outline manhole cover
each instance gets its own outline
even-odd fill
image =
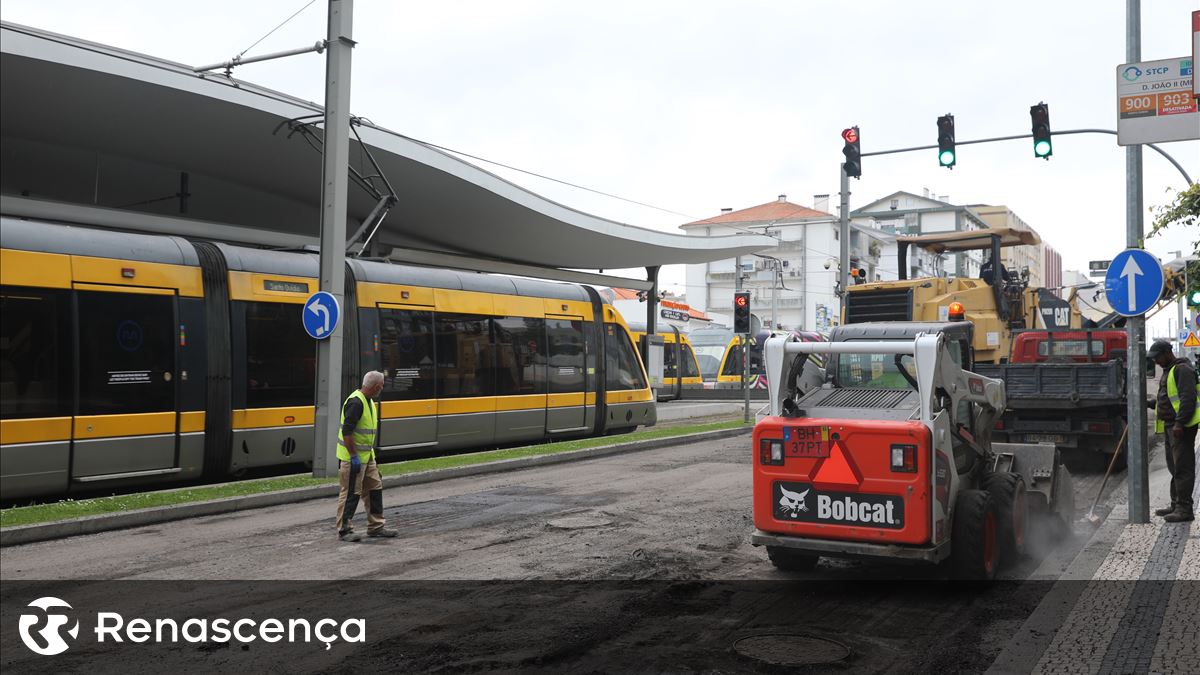
[[[846,646],[836,641],[804,635],[786,634],[768,634],[745,637],[736,641],[733,646],[735,651],[741,655],[774,665],[795,666],[833,663],[847,658],[851,652]]]
[[[548,521],[548,525],[555,528],[564,529],[580,529],[600,527],[611,524],[612,520],[591,516],[569,516],[567,517],[559,518]]]

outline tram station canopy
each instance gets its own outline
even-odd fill
[[[319,241],[321,155],[300,133],[289,134],[288,120],[320,120],[322,106],[213,72],[200,75],[184,65],[15,24],[2,23],[0,130],[3,142],[0,188],[5,214],[30,217],[87,212],[89,221],[129,229],[149,229],[264,245],[295,246]],[[774,240],[760,235],[697,237],[657,231],[593,216],[546,199],[452,155],[364,121],[357,131],[399,198],[374,239],[383,246],[545,267],[609,269],[706,262],[748,254],[774,246]],[[352,234],[376,206],[379,199],[351,183],[347,231]],[[359,144],[351,144],[351,161],[366,174],[374,174]]]

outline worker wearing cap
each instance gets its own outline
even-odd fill
[[[1147,354],[1162,370],[1156,404],[1157,423],[1156,430],[1164,433],[1167,465],[1172,477],[1170,488],[1171,505],[1155,511],[1156,515],[1163,516],[1166,522],[1185,522],[1194,520],[1193,490],[1195,483],[1196,446],[1197,430],[1200,425],[1200,410],[1197,406],[1197,374],[1187,359],[1175,357],[1169,342],[1160,340],[1153,343]]]

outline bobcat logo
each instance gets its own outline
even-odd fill
[[[782,508],[793,518],[798,517],[800,512],[808,512],[809,510],[806,504],[806,498],[811,489],[799,493],[788,490],[780,485],[781,497],[779,503]]]
[[[69,604],[57,598],[47,596],[31,601],[28,606],[40,609],[41,613],[23,614],[19,617],[19,630],[22,641],[32,651],[40,655],[55,655],[66,651],[70,646],[62,637],[61,630],[67,626],[69,618],[66,614],[50,611],[51,608],[61,608],[72,609]],[[78,637],[79,625],[77,621],[65,632],[73,639]],[[44,622],[44,626],[36,628]]]

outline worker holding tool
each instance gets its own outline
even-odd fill
[[[339,481],[340,487],[337,510],[337,527],[340,540],[348,542],[359,542],[363,537],[353,531],[352,520],[360,498],[367,510],[368,524],[367,537],[397,537],[397,531],[385,527],[382,503],[382,482],[374,456],[374,449],[379,421],[377,405],[374,400],[384,389],[384,375],[377,371],[369,371],[363,377],[362,386],[348,397],[343,406],[336,454],[339,460]]]
[[[1196,448],[1197,430],[1200,425],[1200,410],[1197,406],[1197,374],[1187,359],[1175,357],[1170,342],[1160,340],[1153,343],[1147,354],[1163,370],[1154,407],[1157,415],[1156,431],[1164,434],[1167,466],[1172,478],[1170,489],[1171,504],[1154,512],[1168,522],[1185,522],[1194,520],[1193,490],[1195,482]]]

